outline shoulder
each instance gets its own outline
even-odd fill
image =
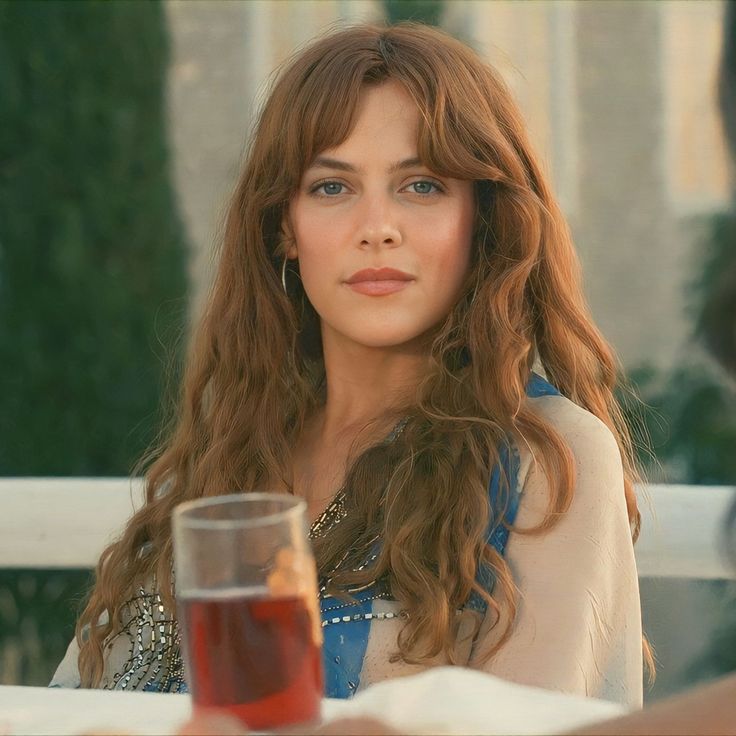
[[[587,506],[589,502],[598,505],[602,501],[609,501],[617,506],[625,507],[625,497],[623,491],[623,471],[621,453],[616,439],[611,431],[598,417],[561,395],[551,395],[528,399],[530,407],[556,431],[569,449],[574,463],[575,481],[575,498],[572,510]],[[522,439],[519,448],[521,463],[519,481],[526,496],[537,496],[540,504],[546,506],[549,498],[547,481],[537,457],[540,452]]]
[[[617,441],[609,427],[595,415],[561,395],[550,395],[528,399],[530,408],[556,431],[568,447],[578,468],[584,469],[591,465],[598,467],[605,467],[610,470],[621,470],[621,454]],[[523,442],[519,453],[533,456],[533,451]]]
[[[569,446],[576,458],[596,455],[601,452],[620,455],[617,442],[611,430],[595,415],[561,395],[550,395],[528,399],[530,408],[556,431]]]
[[[597,697],[609,695],[615,682],[618,697],[637,700],[641,685],[641,630],[636,568],[625,501],[621,457],[614,434],[597,417],[562,396],[530,398],[531,406],[567,444],[574,467],[573,487],[564,511],[556,512],[549,507],[554,491],[550,483],[558,466],[551,462],[548,475],[544,473],[540,448],[519,447],[522,461],[527,466],[526,478],[522,479],[520,506],[505,554],[518,594],[511,638],[485,667],[490,673],[526,684]]]

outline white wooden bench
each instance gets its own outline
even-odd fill
[[[104,546],[119,534],[126,521],[143,500],[141,479],[115,478],[2,478],[0,482],[0,568],[88,568],[94,566]],[[724,519],[734,494],[732,487],[649,485],[638,489],[642,514],[642,532],[636,547],[639,577],[664,577],[710,579],[736,578],[736,572],[723,554],[721,542]]]

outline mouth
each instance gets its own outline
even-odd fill
[[[345,284],[355,291],[366,295],[377,296],[392,294],[405,288],[415,279],[411,275],[396,269],[386,268],[366,269],[356,272],[346,280]]]

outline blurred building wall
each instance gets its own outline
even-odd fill
[[[689,334],[685,288],[698,264],[692,216],[718,210],[728,199],[727,171],[715,106],[715,76],[720,47],[721,1],[690,3],[651,0],[586,3],[572,1],[490,2],[455,0],[447,5],[444,26],[473,45],[500,70],[518,100],[573,230],[584,271],[585,287],[595,318],[628,368],[650,362],[663,369],[672,366]],[[236,177],[249,127],[275,68],[304,42],[339,22],[381,19],[382,11],[379,0],[253,0],[237,3],[214,0],[168,0],[167,7],[173,43],[170,92],[171,137],[176,159],[175,176],[194,249],[191,262],[196,312],[210,279],[213,248],[229,191]]]

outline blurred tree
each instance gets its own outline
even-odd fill
[[[0,385],[3,397],[0,415],[0,473],[7,475],[125,475],[154,437],[165,365],[160,355],[160,333],[179,329],[185,314],[186,271],[184,238],[170,183],[165,125],[164,88],[167,65],[167,40],[160,2],[5,2],[0,5],[0,275]]]
[[[170,181],[165,125],[164,87],[167,68],[167,36],[161,2],[25,2],[0,2],[0,362],[0,475],[125,475],[155,435],[169,352],[160,345],[181,334],[186,316],[186,247]],[[5,571],[0,572],[0,681],[45,685],[61,657],[73,630],[78,604],[90,582],[90,571]]]
[[[92,570],[0,570],[0,684],[47,685],[74,634],[77,612],[93,580]]]
[[[417,21],[432,25],[439,25],[441,19],[445,4],[444,0],[383,0],[383,4],[387,21],[392,24],[410,20]]]
[[[639,459],[652,483],[661,477],[664,482],[703,485],[732,485],[736,476],[736,453],[732,452],[736,444],[736,395],[728,381],[707,357],[694,352],[694,356],[664,376],[651,368],[641,367],[630,372],[629,377],[637,393],[643,400],[643,405],[623,391],[618,397],[635,436],[640,453]]]

